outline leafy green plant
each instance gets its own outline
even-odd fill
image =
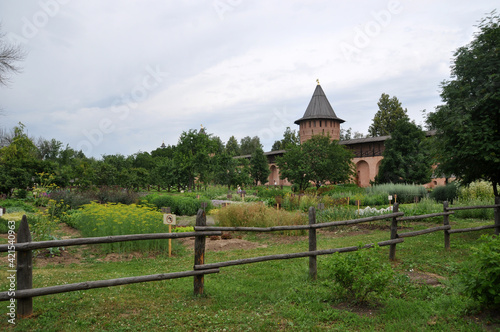
[[[474,209],[460,210],[454,211],[454,217],[459,218],[470,218],[488,220],[492,220],[494,217],[494,209],[490,208],[482,208],[478,209]],[[454,206],[472,206],[485,205],[489,205],[493,204],[493,199],[458,199],[454,202]]]
[[[278,210],[271,208],[259,203],[251,203],[247,204],[232,204],[219,210],[216,216],[215,216],[220,226],[229,226],[234,227],[238,226],[245,227],[265,227],[291,225],[302,225],[308,222],[306,215],[297,211],[293,212],[289,212],[284,210]],[[301,234],[304,232],[293,231],[286,234]]]
[[[34,212],[38,211],[37,209],[30,204],[26,203],[22,200],[14,199],[5,199],[0,202],[0,206],[6,208],[6,213],[15,212],[22,210],[22,211],[29,212]]]
[[[144,206],[117,204],[100,204],[94,202],[83,206],[80,212],[71,216],[70,224],[81,231],[83,237],[96,237],[114,235],[138,234],[153,233],[161,233],[168,232],[168,226],[163,224],[163,220],[162,213],[154,209]],[[166,240],[147,240],[145,241],[131,241],[105,244],[101,245],[105,252],[118,252],[141,251],[156,250],[165,249],[168,244]]]
[[[491,183],[486,181],[477,181],[472,183],[467,186],[461,186],[458,190],[458,198],[461,200],[490,200],[494,199],[493,187]]]
[[[198,210],[201,208],[201,203],[203,202],[207,204],[205,211],[208,212],[213,206],[211,201],[206,199],[198,199],[189,197],[169,195],[156,195],[148,195],[145,199],[159,209],[163,207],[170,207],[172,213],[179,215],[196,215]]]
[[[496,236],[483,236],[481,245],[474,249],[471,260],[465,265],[461,279],[465,288],[465,292],[473,298],[478,301],[481,306],[486,307],[500,307],[500,237]]]
[[[393,201],[397,197],[397,203],[410,203],[414,201],[415,197],[417,197],[420,199],[426,197],[427,193],[426,189],[422,185],[400,184],[379,184],[381,185],[376,185],[366,188],[366,194],[378,194],[393,195]]]
[[[453,203],[454,199],[456,199],[458,195],[458,188],[456,183],[448,183],[447,185],[443,186],[438,186],[434,188],[430,195],[430,197],[437,201],[438,202],[449,201],[447,202]]]
[[[340,300],[358,304],[366,303],[383,295],[387,286],[395,275],[389,263],[377,256],[374,249],[365,250],[361,248],[354,252],[342,253],[336,253],[331,256],[328,262],[329,277],[334,281],[333,287],[336,297]]]

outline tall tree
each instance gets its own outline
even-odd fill
[[[207,180],[207,176],[210,169],[210,155],[214,153],[217,147],[211,139],[210,135],[206,134],[205,129],[199,130],[201,131],[190,130],[181,134],[178,144],[175,150],[175,161],[187,178],[188,182],[187,184],[189,189],[193,188],[195,179],[198,178],[199,181],[204,182]],[[184,177],[179,177],[180,179]]]
[[[280,169],[280,175],[282,179],[287,178],[290,182],[299,184],[299,190],[304,190],[308,186],[310,181],[314,182],[317,187],[327,182],[332,183],[338,183],[347,182],[354,174],[354,166],[352,162],[352,153],[343,146],[339,145],[337,140],[331,141],[328,136],[316,135],[310,139],[298,146],[293,146],[281,157],[277,157],[277,164]]]
[[[375,115],[372,124],[369,128],[369,135],[373,137],[390,135],[395,128],[396,122],[402,119],[409,120],[407,113],[407,109],[403,109],[399,100],[395,96],[391,98],[388,94],[382,93],[382,94],[377,104],[379,109]]]
[[[432,160],[429,154],[429,148],[425,133],[419,126],[409,121],[402,119],[397,122],[390,139],[386,140],[383,156],[384,158],[381,163],[378,174],[375,178],[375,183],[407,183],[424,184],[430,182],[432,171]]]
[[[481,21],[471,43],[458,49],[454,54],[454,59],[451,68],[452,80],[442,82],[441,97],[445,104],[437,107],[435,112],[428,115],[427,122],[437,130],[436,140],[439,149],[438,160],[440,169],[447,174],[453,174],[467,184],[479,179],[483,179],[492,182],[495,197],[500,195],[497,186],[500,182],[500,54],[499,50],[500,40],[500,17],[494,12]]]
[[[33,179],[36,173],[43,171],[41,163],[37,157],[38,151],[34,143],[24,132],[24,125],[21,123],[14,128],[14,136],[10,144],[0,149],[0,192],[10,194],[14,188],[25,189],[33,184]]]
[[[252,139],[250,136],[245,136],[247,137],[242,138],[240,144],[241,151],[241,155],[251,155],[258,147],[263,148],[263,147],[258,136],[254,136]]]
[[[270,172],[269,165],[266,157],[263,150],[261,148],[257,148],[252,155],[250,162],[250,173],[256,186],[259,182],[263,184],[267,182]]]
[[[275,141],[271,149],[273,151],[282,150],[286,150],[288,145],[296,145],[300,144],[300,138],[298,133],[294,130],[292,131],[290,127],[287,127],[283,135],[283,139],[278,141]]]
[[[235,136],[231,136],[228,140],[225,147],[228,154],[232,156],[237,156],[241,155],[241,150],[238,142]]]

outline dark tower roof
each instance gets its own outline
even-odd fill
[[[301,121],[305,120],[316,119],[331,119],[339,121],[341,123],[345,122],[345,121],[337,117],[326,96],[320,85],[318,84],[314,92],[310,102],[302,118],[299,119],[294,122],[295,124],[299,125]]]

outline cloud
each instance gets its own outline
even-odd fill
[[[471,40],[475,23],[497,6],[494,1],[471,2],[441,1],[370,1],[341,3],[329,1],[190,1],[174,2],[94,1],[42,0],[38,2],[1,2],[0,9],[1,29],[10,36],[19,36],[29,55],[23,63],[24,73],[15,76],[12,88],[0,90],[1,107],[6,111],[1,124],[8,128],[21,121],[28,127],[31,135],[57,139],[75,148],[89,146],[88,154],[94,156],[118,153],[128,155],[140,151],[150,151],[162,144],[175,144],[183,130],[198,129],[201,123],[212,133],[226,142],[229,137],[260,136],[268,151],[274,141],[280,139],[286,127],[297,128],[292,122],[302,116],[314,90],[318,77],[337,115],[347,121],[343,127],[366,133],[377,108],[376,103],[383,92],[397,97],[408,110],[412,119],[422,122],[420,110],[432,111],[440,103],[439,83],[449,77],[449,67],[453,52]],[[31,36],[25,36],[31,25]],[[154,71],[160,79],[154,80]]]

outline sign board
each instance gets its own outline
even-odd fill
[[[176,215],[174,214],[164,214],[163,217],[163,223],[167,225],[176,225]]]
[[[388,198],[389,201],[392,201],[393,198],[392,195],[389,195]]]

